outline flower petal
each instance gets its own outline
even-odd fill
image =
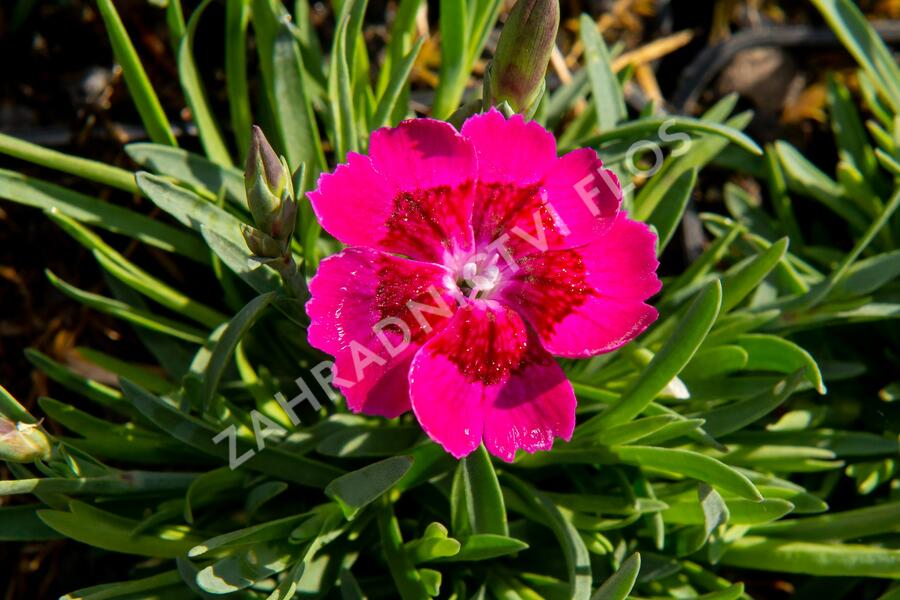
[[[419,260],[440,261],[445,251],[471,247],[471,224],[472,196],[476,167],[475,155],[471,144],[446,123],[430,119],[411,119],[394,128],[383,128],[372,133],[369,157],[353,153],[349,154],[347,163],[320,177],[317,189],[308,195],[321,225],[337,239],[347,244],[373,247],[381,250],[403,254]]]
[[[543,181],[545,174],[557,163],[556,144],[553,135],[534,121],[525,121],[521,115],[515,115],[507,120],[497,109],[493,108],[488,112],[475,115],[466,120],[461,129],[462,135],[470,141],[474,147],[478,161],[477,170],[479,182],[516,184],[523,187]]]
[[[488,245],[506,235],[510,238],[506,245],[513,256],[520,256],[538,250],[569,248],[589,242],[600,234],[608,226],[618,210],[621,198],[621,189],[615,175],[605,169],[593,150],[579,150],[557,159],[555,139],[552,134],[535,122],[524,120],[520,114],[507,119],[495,109],[488,112],[470,117],[462,126],[462,133],[474,146],[478,161],[478,173],[472,221],[475,238],[480,246]]]
[[[557,250],[533,254],[518,261],[519,268],[509,285],[502,290],[502,298],[522,313],[537,333],[544,347],[552,354],[568,357],[585,357],[611,351],[623,345],[644,331],[657,317],[656,310],[644,302],[661,289],[661,284],[656,274],[658,263],[655,253],[655,236],[645,224],[629,220],[623,213],[619,215],[606,233],[589,244],[575,249]]]
[[[531,452],[550,449],[555,437],[570,439],[575,423],[575,399],[573,391],[562,370],[545,350],[518,314],[508,307],[496,302],[475,301],[460,309],[447,326],[424,345],[413,360],[410,372],[410,394],[413,410],[426,433],[457,458],[467,455],[483,441],[491,453],[507,461],[512,461],[518,448]]]
[[[335,356],[334,384],[342,390],[352,411],[392,418],[409,410],[408,371],[414,354],[427,338],[447,323],[454,307],[453,299],[446,295],[442,280],[447,271],[438,265],[413,261],[370,249],[354,247],[325,259],[310,283],[311,299],[306,306],[311,322],[308,333],[310,345]],[[419,319],[407,306],[410,300],[435,308],[447,307],[446,315],[420,312],[429,327],[423,327]]]

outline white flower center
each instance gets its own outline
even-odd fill
[[[485,297],[498,287],[502,279],[501,269],[499,263],[500,255],[495,252],[480,252],[473,254],[445,256],[445,265],[453,275],[447,277],[445,281],[449,288],[454,287],[470,299]]]

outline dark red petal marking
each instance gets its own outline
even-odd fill
[[[386,222],[387,233],[381,243],[394,251],[417,259],[442,262],[444,249],[452,252],[454,244],[461,248],[471,249],[469,210],[473,186],[470,182],[456,187],[445,186],[399,193],[394,200],[393,208]]]
[[[573,250],[551,250],[546,252],[532,254],[517,260],[519,271],[515,273],[513,283],[503,292],[503,296],[514,306],[528,311],[529,321],[541,336],[549,335],[557,324],[583,304],[592,296],[598,294],[587,282],[587,271],[583,260],[579,253]]]
[[[526,325],[517,312],[503,305],[487,309],[474,303],[458,310],[453,330],[435,338],[429,346],[429,352],[447,357],[468,380],[486,385],[495,385],[505,380],[510,374],[518,371],[528,364],[541,364],[550,359],[534,336],[530,336]]]
[[[408,303],[412,301],[439,309],[443,307],[435,297],[435,291],[443,298],[446,306],[454,311],[456,303],[446,292],[440,284],[436,284],[434,272],[435,266],[428,264],[428,271],[412,268],[398,268],[395,258],[381,258],[375,265],[378,283],[375,293],[375,305],[381,320],[391,317],[400,319],[410,327],[412,342],[419,344],[445,325],[449,318],[430,314],[423,315],[431,326],[431,331],[425,330],[408,307]],[[402,264],[416,265],[422,264],[404,260]],[[396,330],[396,327],[387,327],[386,330]]]
[[[556,227],[552,212],[547,208],[547,202],[542,196],[542,187],[540,183],[527,186],[501,183],[479,183],[475,189],[475,203],[472,220],[475,239],[479,245],[486,245],[498,240],[505,234],[510,236],[510,241],[507,245],[515,257],[537,251],[528,241],[513,232],[517,226],[530,237],[539,238],[539,233],[535,225],[535,213],[539,214],[544,234],[550,247],[558,245],[564,237]]]

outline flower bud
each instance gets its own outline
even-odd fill
[[[518,0],[504,24],[485,87],[486,97],[491,105],[498,105],[506,101],[515,112],[529,114],[533,113],[544,91],[546,72],[556,40],[560,17],[559,0]]]
[[[25,463],[34,461],[38,459],[49,459],[51,452],[50,442],[47,437],[36,424],[29,424],[21,422],[14,422],[4,417],[0,417],[0,459],[15,462]]]
[[[245,173],[245,184],[248,205],[257,227],[263,232],[280,241],[290,238],[293,233],[296,216],[296,208],[290,171],[284,159],[279,159],[259,127],[253,126]]]

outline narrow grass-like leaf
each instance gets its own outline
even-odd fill
[[[732,544],[720,561],[723,565],[766,571],[833,577],[859,577],[900,578],[900,551],[872,546],[852,544],[828,544],[765,538],[760,536],[746,536]]]
[[[178,62],[179,78],[189,107],[196,125],[198,133],[206,154],[212,161],[227,167],[234,166],[231,158],[210,108],[193,56],[193,46],[194,38],[201,15],[212,0],[204,0],[195,10],[189,20],[186,32],[181,41],[178,53]]]
[[[488,534],[475,534],[460,539],[460,547],[457,553],[440,560],[440,562],[452,562],[483,561],[520,552],[529,548],[528,544],[518,539],[502,535]]]
[[[672,380],[690,360],[701,344],[717,318],[722,299],[722,288],[718,281],[707,286],[697,297],[674,334],[657,354],[642,374],[622,395],[621,399],[604,413],[592,418],[579,428],[585,431],[607,428],[624,423],[641,413],[647,406]]]
[[[247,40],[247,32],[250,15],[250,0],[235,0],[226,3],[225,32],[225,84],[230,114],[231,125],[240,157],[244,160],[249,147],[252,122],[246,64]]]
[[[0,132],[0,153],[56,170],[119,189],[133,194],[138,192],[133,173],[124,169],[96,161],[75,156],[40,146]]]
[[[754,397],[717,408],[701,415],[705,421],[704,429],[711,435],[715,437],[723,436],[738,431],[769,413],[784,403],[793,392],[804,376],[804,370],[799,370],[790,377],[784,381],[780,382],[771,390]]]
[[[569,597],[575,600],[586,600],[590,598],[592,581],[590,560],[588,552],[579,534],[570,521],[563,516],[557,506],[541,492],[519,479],[506,474],[504,479],[527,506],[529,510],[541,515],[553,532],[563,550],[568,568],[569,580]]]
[[[603,583],[590,599],[592,600],[626,600],[634,586],[641,568],[641,561],[640,554],[635,553],[622,563],[617,571]]]
[[[671,240],[680,222],[696,184],[698,171],[694,168],[682,174],[674,183],[662,201],[648,218],[647,223],[655,228],[658,236],[657,252],[660,256]]]
[[[47,210],[55,210],[87,225],[94,225],[115,233],[134,238],[155,247],[180,254],[205,263],[207,253],[201,241],[193,235],[135,212],[50,183],[27,177],[17,173],[0,169],[0,197],[24,205]]]
[[[401,62],[397,65],[395,74],[391,78],[387,86],[378,101],[377,107],[370,126],[374,129],[380,127],[391,125],[392,116],[397,112],[398,104],[402,96],[403,91],[407,89],[409,76],[426,38],[419,38]]]
[[[61,534],[48,527],[37,515],[37,511],[48,508],[40,504],[27,504],[29,505],[6,506],[0,507],[0,541],[9,542],[33,542],[47,540],[60,539]]]
[[[826,391],[821,372],[813,357],[807,352],[792,342],[774,335],[760,334],[746,334],[737,338],[736,343],[748,353],[747,370],[766,370],[789,374],[801,368],[809,382],[816,388],[819,393],[824,395]]]
[[[122,69],[123,76],[136,107],[150,138],[156,143],[176,146],[177,142],[157,96],[148,78],[135,49],[119,16],[112,0],[97,0],[97,6],[106,27],[114,54]]]
[[[409,456],[395,456],[343,475],[330,482],[325,489],[325,493],[339,504],[346,518],[351,519],[355,517],[361,509],[377,499],[390,489],[406,474],[413,462],[413,458]]]
[[[900,71],[891,52],[868,22],[858,7],[848,0],[811,0],[821,13],[831,28],[864,70],[878,87],[883,97],[896,112],[900,112]]]
[[[734,308],[752,292],[766,277],[775,267],[785,254],[789,242],[788,238],[782,238],[773,244],[769,249],[729,272],[724,276],[722,281],[723,293],[721,310],[724,314]]]
[[[11,420],[30,424],[35,423],[36,419],[0,384],[0,414]]]
[[[589,138],[582,143],[587,146],[595,146],[618,141],[634,142],[649,139],[661,134],[670,139],[674,138],[683,144],[691,144],[672,134],[683,133],[710,134],[725,138],[737,146],[755,155],[762,155],[763,151],[754,140],[739,130],[714,121],[687,117],[670,116],[661,118],[656,117],[637,119],[604,131],[596,136]]]
[[[174,178],[199,189],[206,189],[212,196],[224,189],[227,198],[237,207],[247,209],[244,187],[243,174],[239,169],[220,165],[213,162],[202,156],[181,149],[149,143],[131,143],[124,148],[130,158],[143,167],[157,174]]]
[[[466,511],[469,517],[472,534],[493,534],[507,536],[509,532],[507,522],[506,511],[497,477],[487,451],[482,444],[475,451],[460,462],[466,505]]]
[[[224,372],[238,343],[262,314],[274,298],[274,293],[270,292],[259,296],[252,300],[231,319],[215,346],[204,374],[201,393],[201,404],[205,410],[211,406],[212,400]]]
[[[738,471],[720,461],[708,456],[691,451],[679,449],[643,446],[624,446],[611,449],[623,463],[646,468],[659,470],[693,478],[720,489],[751,500],[761,500],[762,496],[750,480]]]
[[[126,321],[138,326],[192,343],[202,344],[205,337],[204,331],[191,326],[138,309],[117,300],[82,290],[62,280],[48,270],[44,272],[52,285],[71,298],[90,308]]]
[[[867,536],[880,535],[894,531],[900,526],[900,502],[890,502],[885,504],[801,519],[793,519],[754,527],[751,533],[771,537],[811,541],[833,541],[856,540]]]
[[[38,515],[43,522],[54,530],[70,538],[89,545],[116,552],[162,558],[173,558],[185,554],[189,548],[199,542],[199,538],[183,527],[173,527],[159,532],[136,535],[131,534],[137,522],[77,501],[71,501],[68,511],[44,510],[38,511]]]
[[[419,600],[430,597],[419,573],[415,568],[403,545],[403,540],[398,521],[389,502],[383,501],[377,513],[377,519],[383,553],[396,587],[396,591],[403,600]]]
[[[281,136],[284,141],[285,153],[290,168],[294,172],[302,164],[308,167],[307,177],[314,179],[326,166],[315,115],[304,75],[304,66],[298,43],[291,29],[292,25],[285,20],[279,24],[273,47],[273,56],[272,60],[275,96],[278,100],[278,109],[275,113]]]
[[[124,378],[121,382],[124,393],[139,411],[162,430],[167,432],[184,443],[212,456],[228,461],[230,452],[230,439],[224,438],[225,443],[215,443],[212,438],[220,436],[221,432],[196,418],[183,413],[168,403]],[[287,481],[311,487],[324,488],[331,480],[344,473],[340,469],[276,448],[269,447],[257,452],[258,448],[251,448],[251,444],[241,438],[236,438],[234,451],[239,457],[251,450],[257,453],[246,461],[247,468],[262,472]]]
[[[337,26],[332,53],[332,64],[329,74],[328,87],[331,106],[331,119],[334,130],[334,139],[337,163],[342,163],[346,161],[346,156],[348,152],[357,150],[354,108],[352,100],[351,80],[352,76],[347,54],[347,32],[350,19],[349,13],[341,19]],[[347,6],[365,0],[345,0]]]
[[[598,30],[597,25],[589,15],[582,14],[579,21],[580,35],[585,48],[585,68],[588,73],[592,92],[593,102],[596,107],[597,124],[601,132],[607,132],[615,128],[617,124],[627,116],[623,90],[618,79],[614,74],[608,50],[604,41]]]
[[[469,77],[467,54],[467,37],[469,33],[467,26],[467,0],[440,0],[439,7],[440,46],[441,62],[438,82],[431,114],[438,119],[446,119],[457,109],[462,99],[466,83]]]

